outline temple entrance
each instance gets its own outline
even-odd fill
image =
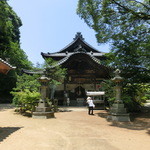
[[[84,106],[85,104],[85,100],[86,96],[85,89],[81,86],[77,86],[79,87],[75,88],[75,92],[76,96],[77,106]]]
[[[76,99],[77,98],[84,98],[86,96],[85,93],[85,89],[81,86],[79,86],[75,88]]]
[[[69,95],[70,101],[70,106],[85,106],[86,102],[86,96],[85,89],[81,86],[77,86],[77,87],[70,91]]]

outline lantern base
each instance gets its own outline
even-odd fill
[[[110,114],[107,118],[108,121],[112,121],[125,122],[130,122],[130,118],[129,113],[128,114],[125,107],[124,109],[124,104],[122,103],[114,103],[110,109]]]
[[[37,119],[44,119],[55,118],[54,113],[55,112],[34,112],[33,111],[32,118]]]
[[[107,119],[108,121],[112,121],[123,122],[130,122],[130,119],[129,114],[112,114],[108,116]]]
[[[41,101],[38,103],[38,107],[37,105],[35,112],[32,113],[32,118],[38,118],[43,119],[54,118],[55,116],[54,117],[54,113],[55,112],[51,111],[51,107],[49,107],[47,103],[45,101]]]

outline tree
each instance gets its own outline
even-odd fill
[[[50,78],[50,84],[51,92],[50,99],[53,100],[54,100],[55,89],[57,85],[61,84],[63,81],[66,75],[66,68],[62,68],[61,65],[59,65],[57,61],[56,61],[51,58],[47,58],[45,61],[45,70],[46,76]]]
[[[20,33],[19,29],[22,25],[22,23],[20,19],[17,15],[8,4],[6,1],[0,1],[0,57],[5,60],[8,59],[11,64],[17,67],[17,72],[19,73],[22,67],[23,68],[30,69],[32,65],[32,63],[28,60],[27,56],[24,51],[20,48]]]
[[[132,35],[133,38],[137,38],[142,36],[146,37],[145,33],[148,33],[148,26],[150,18],[150,13],[149,0],[143,0],[143,3],[138,0],[127,0],[129,1],[123,0],[79,0],[78,4],[78,8],[77,12],[80,17],[85,20],[86,23],[95,30],[97,34],[96,34],[98,42],[100,43],[104,43],[108,42],[112,40],[120,39],[120,34],[123,36],[128,35],[126,34]],[[132,30],[135,32],[130,32]],[[139,30],[138,32],[136,31]]]
[[[21,27],[22,23],[20,19],[17,15],[8,4],[5,0],[4,1],[0,1],[0,57],[4,60],[8,61],[11,65],[16,66],[16,70],[14,71],[10,71],[8,75],[7,73],[7,76],[0,74],[0,97],[5,96],[4,100],[5,99],[6,101],[6,95],[8,96],[13,87],[15,87],[17,79],[17,77],[16,75],[21,73],[21,69],[23,68],[25,69],[29,69],[32,67],[32,63],[28,60],[27,56],[24,51],[20,48],[20,33],[19,28]]]
[[[52,60],[54,59],[49,58],[47,60],[46,58],[45,65],[46,71],[46,75],[51,79],[50,84],[55,85],[61,84],[63,81],[65,77],[66,73],[66,68],[61,68],[61,66],[57,64],[57,61]]]
[[[39,75],[35,74],[37,75],[30,75],[24,74],[20,76],[17,76],[16,88],[13,88],[13,91],[10,93],[14,96],[13,99],[13,104],[19,108],[19,110],[21,113],[26,111],[28,110],[33,111],[38,102],[40,98],[40,95],[39,90],[40,84],[37,79],[39,78]]]
[[[127,0],[129,1],[123,0],[79,0],[77,14],[83,19],[84,19],[87,24],[96,31],[96,35],[98,43],[105,43],[110,42],[112,45],[110,57],[114,59],[110,64],[121,69],[126,77],[134,82],[146,82],[150,79],[149,74],[150,50],[149,52],[150,46],[150,30],[149,26],[150,20],[150,13],[149,0],[145,0],[141,1],[137,0]]]
[[[150,79],[150,68],[149,64],[150,60],[150,50],[149,52],[150,46],[150,9],[149,0],[91,0],[79,0],[78,5],[77,14],[86,22],[88,26],[95,30],[98,43],[111,43],[111,52],[107,54],[109,59],[109,64],[115,68],[119,68],[122,72],[122,76],[126,79],[123,86],[125,92],[131,96],[134,101],[137,95],[140,95],[140,91],[142,92],[140,84],[144,83],[148,83]]]

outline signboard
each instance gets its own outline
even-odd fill
[[[89,96],[96,96],[105,95],[105,91],[89,91],[91,92],[86,92],[86,95]]]

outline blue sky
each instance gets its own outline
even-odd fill
[[[44,53],[50,52],[50,53],[59,51],[59,50],[63,48],[71,42],[75,36],[76,32],[81,32],[86,42],[87,42],[94,47],[100,51],[105,52],[109,52],[109,45],[103,45],[99,46],[96,41],[95,34],[95,32],[85,24],[83,19],[82,21],[76,13],[77,6],[78,0],[9,0],[8,2],[13,9],[21,19],[23,24],[24,25],[20,28],[21,36],[21,47],[25,52],[32,63],[36,64],[37,62],[41,63],[45,62],[44,61],[41,55],[41,52],[46,52]]]

